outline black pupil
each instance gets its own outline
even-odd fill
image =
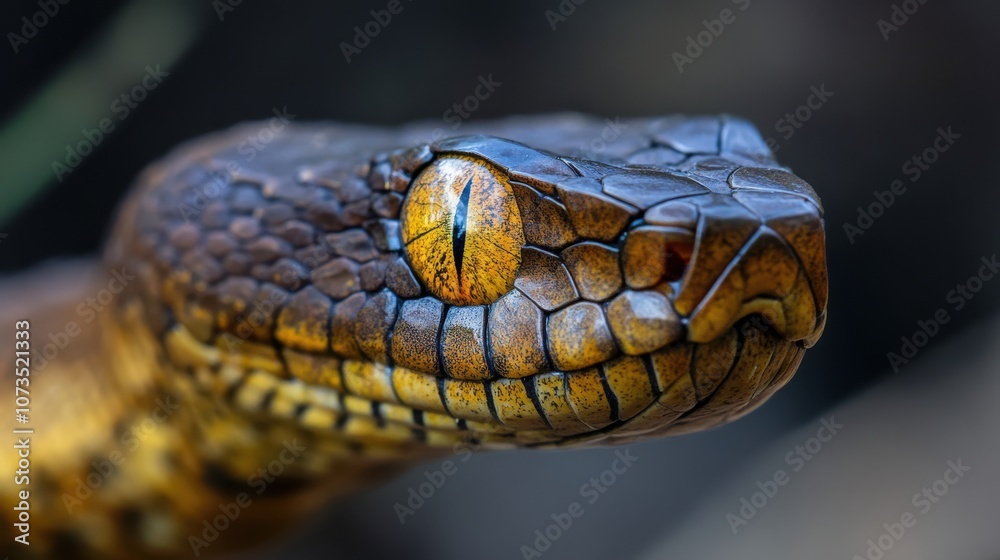
[[[461,282],[461,273],[464,253],[468,212],[468,206],[472,184],[472,180],[470,177],[463,190],[456,208],[455,213],[453,232],[453,244],[455,261],[459,282]]]

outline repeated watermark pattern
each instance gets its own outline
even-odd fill
[[[674,51],[671,57],[679,73],[683,73],[685,66],[691,64],[703,54],[723,33],[727,25],[734,23],[739,12],[745,11],[750,5],[750,0],[730,0],[736,6],[736,10],[728,8],[721,10],[716,18],[702,20],[703,29],[695,34],[687,36],[685,46],[682,51]]]
[[[491,97],[503,83],[494,79],[493,74],[489,73],[485,76],[481,75],[477,76],[477,81],[471,93],[460,100],[455,102],[442,113],[442,120],[449,124],[450,131],[457,131],[462,125],[467,120],[480,108],[481,104]],[[433,143],[445,137],[448,133],[444,128],[438,127],[431,130],[425,143]]]
[[[258,295],[247,307],[244,314],[236,317],[234,328],[221,334],[221,340],[230,354],[238,353],[243,343],[251,337],[255,331],[265,325],[275,310],[283,305],[288,297],[286,291],[272,290],[267,293]],[[193,196],[185,203],[180,204],[179,213],[189,224],[200,215],[210,202],[224,195],[234,183],[234,178],[241,174],[243,168],[239,161],[231,160],[225,163],[225,171],[213,174],[207,183],[192,185]],[[244,158],[245,162],[253,161],[297,115],[289,112],[287,105],[280,108],[272,108],[273,117],[256,131],[250,134],[237,145],[237,150]],[[321,236],[312,254],[303,256],[300,261],[307,273],[327,261],[334,253]],[[307,276],[301,276],[294,270],[286,268],[279,271],[279,278],[282,284],[297,288]]]
[[[190,223],[201,214],[211,201],[223,195],[231,185],[233,177],[241,174],[243,167],[238,161],[230,160],[225,163],[225,171],[213,174],[211,180],[206,184],[199,184],[192,186],[194,194],[189,203],[183,203],[179,205],[179,211],[186,223]],[[286,105],[280,109],[276,107],[272,108],[272,117],[255,132],[251,133],[237,145],[237,152],[244,157],[245,162],[253,161],[297,115],[289,112]]]
[[[617,116],[613,118],[605,118],[605,125],[599,135],[569,153],[567,157],[585,159],[599,159],[599,156],[605,152],[610,144],[612,144],[620,138],[624,130],[630,128],[629,124],[621,122],[620,117]]]
[[[253,498],[249,491],[242,491],[235,495],[232,501],[218,503],[219,513],[210,519],[203,519],[200,536],[192,534],[188,536],[188,543],[195,557],[199,557],[203,551],[218,539],[220,535],[233,525],[238,519],[244,510],[253,505]],[[254,495],[259,496],[265,492],[270,484],[274,483],[284,472],[286,467],[294,462],[306,451],[306,447],[299,445],[296,438],[290,442],[286,440],[282,442],[283,446],[277,457],[261,467],[247,478],[247,486],[252,490]]]
[[[224,21],[225,16],[235,11],[235,9],[243,3],[243,0],[213,0],[212,6],[220,22]]]
[[[845,425],[836,422],[834,416],[822,419],[815,435],[809,438],[786,453],[784,457],[785,464],[790,468],[790,472],[782,468],[776,469],[770,477],[756,482],[756,489],[748,496],[741,497],[736,513],[726,512],[725,520],[734,536],[745,526],[777,496],[778,492],[790,482],[793,474],[802,471],[822,450]]]
[[[554,10],[549,8],[544,12],[544,16],[552,31],[556,31],[559,24],[566,22],[576,11],[578,6],[582,5],[587,0],[561,0]]]
[[[986,283],[994,278],[1000,270],[1000,263],[997,259],[997,254],[987,257],[981,257],[979,266],[976,272],[947,292],[944,300],[951,305],[951,311],[945,307],[938,308],[928,319],[921,319],[916,322],[917,329],[909,336],[900,336],[901,345],[897,351],[890,351],[885,355],[894,372],[898,373],[901,366],[908,364],[931,340],[940,333],[942,326],[950,322],[952,317],[951,313],[961,311],[983,288]]]
[[[572,526],[575,520],[581,518],[585,512],[585,506],[580,501],[572,501],[564,511],[553,513],[549,516],[552,521],[542,528],[534,530],[534,540],[520,547],[520,551],[524,560],[542,557],[546,551],[550,550],[554,542],[560,539]],[[597,476],[591,478],[582,484],[579,490],[580,497],[584,499],[588,505],[593,505],[618,481],[618,477],[626,473],[639,458],[632,455],[629,448],[614,451],[615,458],[609,468],[604,470]]]
[[[60,13],[61,7],[69,3],[71,0],[38,0],[37,5],[40,8],[29,16],[23,16],[20,21],[22,25],[19,29],[20,33],[12,31],[6,35],[15,54],[19,53],[20,49],[36,36],[41,29],[48,25],[48,23]]]
[[[256,330],[262,328],[273,315],[275,309],[280,309],[289,297],[283,290],[270,290],[266,296],[262,294],[254,299],[251,305],[247,307],[245,315],[237,316],[235,327],[232,332],[228,331],[221,334],[221,340],[225,343],[227,351],[231,354],[237,353],[244,342],[252,336]],[[281,273],[281,281],[287,285],[297,285],[298,279],[291,270],[286,270]],[[329,251],[324,246],[321,250]]]
[[[59,331],[47,333],[47,341],[35,345],[31,352],[31,359],[34,369],[41,372],[83,332],[82,327],[92,324],[119,294],[123,292],[136,277],[128,271],[127,267],[111,270],[105,286],[88,296],[74,308],[79,321],[69,319]]]
[[[385,8],[370,11],[371,19],[362,25],[353,27],[354,34],[351,42],[341,41],[339,47],[348,65],[352,62],[352,57],[359,55],[392,21],[394,16],[402,13],[405,7],[400,0],[389,0]]]
[[[858,237],[869,231],[877,219],[883,216],[887,210],[895,204],[897,198],[907,193],[907,184],[901,179],[896,179],[890,183],[889,188],[883,191],[876,190],[871,193],[875,200],[864,207],[857,207],[857,217],[853,223],[847,221],[843,225],[843,229],[849,241],[853,245]],[[942,153],[947,152],[962,135],[957,133],[949,126],[937,128],[937,135],[930,145],[919,153],[907,159],[901,166],[901,172],[908,179],[910,184],[916,183],[939,159]]]
[[[947,494],[952,486],[956,485],[971,469],[970,465],[963,464],[961,457],[946,462],[946,469],[942,476],[912,495],[911,504],[921,516],[926,516]],[[910,510],[905,510],[897,518],[883,524],[882,528],[884,532],[866,542],[867,547],[864,556],[856,553],[851,560],[880,560],[912,529],[917,525],[919,517]]]
[[[490,98],[491,96],[502,83],[493,79],[492,72],[485,77],[481,75],[477,77],[477,84],[472,93],[460,101],[453,104],[452,107],[445,111],[442,116],[443,120],[451,125],[452,130],[457,130],[462,124],[466,120],[472,116],[470,115],[479,109],[480,103]]]
[[[890,14],[888,18],[877,20],[876,24],[885,42],[889,41],[891,33],[896,32],[909,21],[911,15],[916,14],[920,7],[925,4],[929,0],[905,0],[899,4],[892,4]]]
[[[825,82],[818,86],[812,85],[809,89],[809,94],[804,103],[791,112],[787,113],[775,122],[774,127],[776,133],[780,134],[783,140],[790,140],[801,127],[814,116],[815,112],[822,108],[835,94],[835,92],[827,90]],[[765,142],[775,155],[780,149],[780,144],[774,137],[768,137]]]
[[[182,407],[170,394],[155,400],[155,407],[149,415],[122,432],[119,436],[120,449],[113,450],[103,459],[91,461],[91,470],[85,477],[75,477],[75,486],[72,493],[64,492],[61,496],[62,502],[68,513],[72,514],[113,476],[117,473],[133,453]]]
[[[443,461],[436,469],[424,471],[424,481],[415,486],[410,486],[407,491],[407,497],[402,502],[398,501],[393,504],[393,510],[401,526],[405,524],[408,516],[412,516],[432,499],[444,486],[447,481],[459,471],[459,464],[468,462],[474,452],[480,449],[481,445],[477,440],[456,442],[453,448],[455,458]]]
[[[115,130],[116,126],[126,119],[131,113],[148,96],[149,92],[157,88],[169,74],[158,65],[145,67],[146,73],[137,85],[110,103],[110,110],[117,118],[117,122],[109,117],[102,118],[95,128],[81,130],[82,139],[75,145],[69,145],[65,147],[66,155],[63,161],[52,161],[51,166],[56,178],[60,182],[80,165],[84,159],[92,153],[102,143],[106,136]]]

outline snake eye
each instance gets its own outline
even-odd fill
[[[524,239],[520,213],[511,187],[501,172],[488,164],[466,157],[453,156],[439,159],[419,174],[412,185],[402,208],[402,234],[406,255],[412,268],[421,281],[435,297],[453,305],[482,305],[492,303],[512,288],[521,260],[521,249]]]

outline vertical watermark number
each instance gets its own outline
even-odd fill
[[[14,541],[24,545],[30,545],[30,464],[31,436],[33,429],[29,426],[31,410],[30,388],[30,321],[20,320],[15,323],[15,389],[14,393],[15,419],[22,427],[12,429],[16,442],[12,445],[17,451],[18,460],[13,479],[18,488],[17,503],[13,508],[17,522],[13,524],[17,531]]]

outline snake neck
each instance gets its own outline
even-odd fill
[[[15,551],[13,558],[170,558],[191,555],[206,557],[250,546],[288,530],[332,497],[361,489],[400,472],[418,458],[404,450],[379,456],[356,454],[335,437],[269,418],[257,418],[204,391],[193,372],[172,366],[164,357],[161,335],[148,325],[138,298],[128,289],[116,294],[114,302],[80,321],[79,303],[100,290],[76,287],[79,296],[25,311],[41,351],[47,332],[60,339],[69,320],[79,323],[79,331],[52,360],[36,353],[32,382],[34,408],[30,484],[18,487],[6,480],[0,488],[4,506],[2,516],[10,517],[23,489],[31,491],[30,546]],[[14,518],[4,524],[6,542],[14,542]],[[9,447],[3,451],[5,464],[17,464],[16,451]],[[128,269],[118,272],[128,278]]]

